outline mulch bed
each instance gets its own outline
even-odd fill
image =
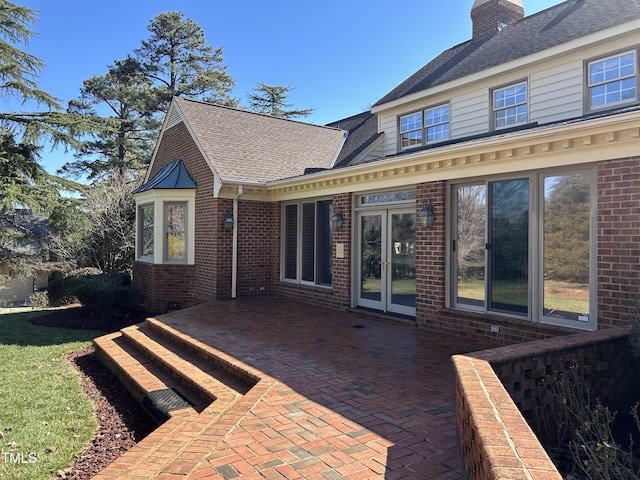
[[[91,478],[114,460],[134,446],[139,441],[155,429],[157,425],[108,369],[97,359],[93,346],[73,352],[67,356],[79,375],[83,390],[93,404],[99,427],[93,440],[79,456],[73,464],[63,471],[58,472],[58,477],[68,480],[85,480]],[[124,316],[94,316],[81,307],[71,307],[32,319],[32,323],[43,326],[79,329],[94,329],[110,333],[126,326],[144,321],[144,314],[137,312]]]

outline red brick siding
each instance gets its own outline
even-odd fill
[[[524,8],[515,4],[508,0],[491,0],[472,9],[471,15],[473,23],[473,29],[472,36],[475,38],[491,32],[497,32],[499,25],[505,21],[514,22],[524,17]]]
[[[446,247],[445,243],[446,195],[446,183],[441,181],[419,184],[416,188],[416,219],[423,206],[423,200],[430,200],[433,205],[435,214],[435,220],[431,228],[424,228],[418,220],[416,228],[416,319],[420,327],[433,327],[437,325],[439,313],[444,306],[445,298],[445,271]]]
[[[194,288],[196,275],[194,265],[156,265],[149,263],[135,261],[134,266],[133,285],[137,288],[141,303],[144,309],[149,312],[158,313],[167,311],[170,303],[183,308],[195,305]]]
[[[238,270],[237,297],[268,294],[272,293],[273,287],[272,258],[280,246],[272,243],[271,231],[273,224],[272,205],[267,202],[244,201],[240,199],[238,210]]]
[[[598,165],[598,209],[597,214],[598,230],[598,323],[600,328],[614,326],[629,325],[631,310],[640,301],[640,156],[632,158],[602,162]]]

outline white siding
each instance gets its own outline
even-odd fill
[[[395,114],[382,116],[380,118],[380,131],[384,133],[384,146],[383,153],[384,157],[396,154],[398,150],[397,147],[397,118]]]
[[[452,139],[464,137],[483,133],[489,130],[489,97],[488,88],[481,89],[477,89],[465,94],[453,97],[450,104],[450,133]]]
[[[530,77],[529,89],[530,121],[542,124],[583,115],[583,71],[582,62],[578,60],[560,64],[555,67],[532,73]]]

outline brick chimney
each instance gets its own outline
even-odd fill
[[[473,26],[473,39],[486,34],[499,31],[504,26],[510,23],[516,22],[524,17],[524,8],[521,0],[475,0],[471,11],[471,15]]]

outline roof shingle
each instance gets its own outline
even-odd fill
[[[475,38],[446,50],[374,104],[374,107],[429,88],[467,76],[581,37],[640,17],[640,0],[569,0],[506,26],[500,31]]]
[[[179,109],[208,158],[223,181],[241,181],[262,183],[280,179],[303,175],[306,168],[330,168],[344,140],[345,131],[335,128],[318,126],[237,109],[180,98],[174,98],[175,104]]]

